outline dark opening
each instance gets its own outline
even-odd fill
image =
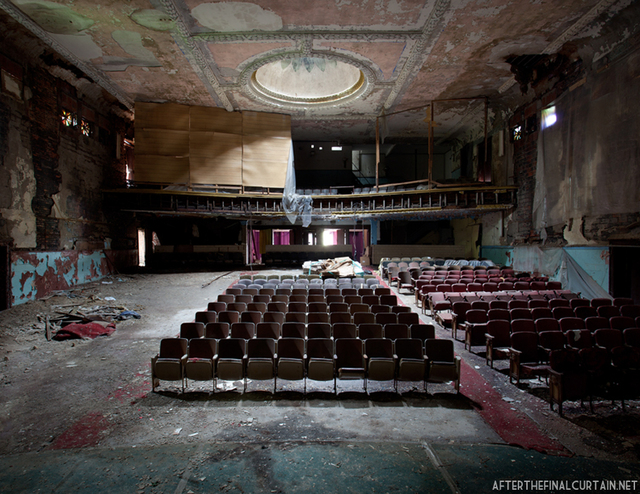
[[[640,304],[640,247],[628,246],[610,246],[610,292],[613,297],[625,297],[632,298],[635,304]]]

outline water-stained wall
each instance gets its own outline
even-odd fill
[[[126,163],[118,154],[118,141],[124,137],[128,122],[114,113],[112,104],[105,100],[102,92],[80,75],[47,66],[51,53],[34,39],[31,44],[14,42],[11,36],[0,39],[0,243],[10,250],[9,294],[11,305],[45,296],[53,290],[67,289],[77,284],[97,279],[113,272],[117,263],[109,261],[107,257],[129,264],[130,252],[135,246],[135,227],[130,220],[112,221],[104,211],[101,189],[124,184]],[[123,251],[110,251],[112,245]]]

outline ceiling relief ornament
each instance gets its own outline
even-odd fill
[[[297,110],[310,108],[335,107],[365,96],[369,93],[375,84],[374,72],[363,62],[345,56],[332,53],[323,54],[313,53],[308,56],[300,56],[299,52],[293,53],[289,52],[265,57],[249,65],[242,73],[239,82],[245,93],[250,97],[263,103],[285,109]]]

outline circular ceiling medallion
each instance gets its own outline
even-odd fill
[[[357,96],[362,93],[366,84],[366,78],[362,71],[354,65],[338,60],[319,57],[292,57],[267,63],[261,66],[251,74],[250,87],[263,98],[275,103],[296,106],[323,105],[339,103]]]

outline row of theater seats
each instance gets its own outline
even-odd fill
[[[345,251],[344,248],[335,250],[329,250],[318,248],[318,250],[280,251],[265,252],[261,257],[264,264],[268,267],[293,266],[299,266],[308,261],[318,261],[324,259],[328,259],[347,256],[351,256],[351,252]]]
[[[417,322],[406,323],[390,322],[385,323],[377,322],[363,322],[359,323],[351,322],[315,322],[287,321],[283,322],[265,321],[256,323],[252,322],[236,322],[232,323],[219,321],[203,322],[193,321],[181,323],[179,337],[188,340],[202,338],[212,338],[218,340],[228,338],[242,338],[247,340],[255,338],[271,338],[277,340],[284,338],[301,338],[305,339],[328,338],[332,339],[349,338],[358,338],[364,340],[371,338],[385,338],[394,340],[400,338],[417,338],[423,341],[427,338],[435,338],[433,325],[421,324]]]
[[[317,381],[333,381],[333,390],[337,393],[337,379],[358,379],[363,381],[365,393],[368,380],[383,381],[392,381],[397,392],[397,381],[423,381],[426,392],[427,382],[444,382],[455,381],[455,390],[459,391],[460,358],[454,356],[452,340],[428,339],[423,344],[420,339],[408,338],[370,338],[363,340],[356,338],[322,338],[305,340],[301,338],[257,338],[253,339],[235,338],[218,339],[208,338],[198,338],[189,340],[182,338],[166,338],[161,341],[159,354],[152,358],[152,379],[154,392],[160,380],[182,381],[182,390],[189,379],[197,381],[212,381],[214,393],[217,386],[217,380],[232,381],[243,381],[245,393],[248,380],[261,381],[274,379],[273,393],[277,391],[277,379],[292,381],[304,381],[305,391],[307,378]]]
[[[471,303],[477,301],[482,301],[490,303],[494,301],[505,301],[508,303],[514,300],[519,300],[527,302],[527,306],[530,300],[541,300],[549,302],[553,299],[565,299],[578,298],[578,295],[574,294],[568,290],[528,290],[518,291],[508,291],[488,292],[484,291],[478,292],[427,292],[421,295],[419,300],[424,314],[428,306],[432,316],[436,316],[438,312],[445,311],[449,311],[454,303],[458,301],[465,301]]]

